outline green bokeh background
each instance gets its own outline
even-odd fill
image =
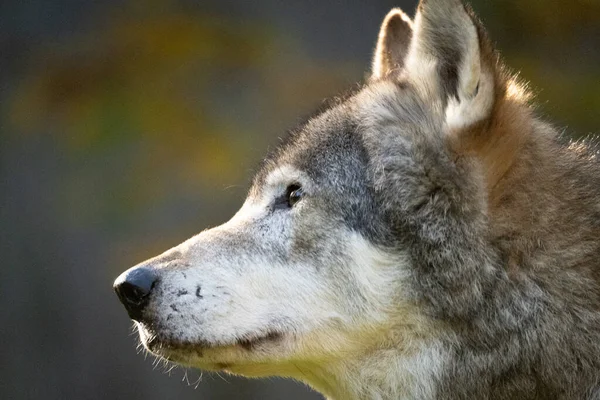
[[[5,0],[0,5],[0,312],[0,399],[315,399],[320,397],[301,386],[284,380],[250,381],[228,376],[204,375],[196,386],[200,372],[177,369],[168,374],[135,351],[137,339],[131,334],[130,323],[112,291],[111,283],[121,271],[176,244],[203,229],[226,221],[242,202],[255,166],[295,122],[331,95],[364,78],[381,19],[392,6],[400,6],[412,14],[416,0],[333,1],[220,0],[194,1],[157,0],[147,1]],[[538,100],[539,111],[576,138],[600,130],[600,0],[477,0],[472,3],[508,62],[530,85]]]

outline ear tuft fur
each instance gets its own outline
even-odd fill
[[[386,16],[380,29],[376,48],[372,65],[372,79],[379,79],[384,78],[402,70],[411,40],[412,36],[412,21],[400,8],[393,8]]]
[[[415,20],[414,36],[406,62],[407,75],[431,94],[441,100],[446,112],[445,118],[449,129],[464,128],[484,120],[490,115],[495,98],[496,84],[495,63],[491,61],[493,57],[491,47],[487,43],[485,32],[471,11],[459,0],[421,0]]]

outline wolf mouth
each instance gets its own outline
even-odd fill
[[[283,335],[281,332],[273,331],[269,331],[263,335],[250,337],[238,340],[236,344],[248,351],[253,350],[257,346],[262,344],[275,342],[282,339]]]
[[[278,331],[270,330],[265,333],[244,335],[244,337],[227,342],[211,342],[202,340],[194,341],[181,340],[171,337],[162,337],[158,334],[152,334],[146,333],[142,339],[146,346],[152,352],[164,356],[164,353],[177,352],[188,352],[192,351],[201,357],[206,350],[214,350],[238,347],[248,351],[252,351],[262,345],[274,343],[282,339],[284,335]]]

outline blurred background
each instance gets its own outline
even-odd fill
[[[149,1],[3,0],[0,4],[0,399],[320,399],[303,385],[276,379],[258,381],[206,374],[176,369],[168,374],[136,351],[137,338],[112,289],[112,281],[121,271],[176,244],[207,227],[225,222],[242,203],[252,172],[268,149],[276,145],[287,129],[331,95],[365,77],[380,22],[390,7],[400,6],[412,15],[416,0],[327,1],[239,0],[153,0]],[[473,0],[473,4],[511,67],[518,69],[537,94],[540,111],[578,138],[600,129],[600,0]]]

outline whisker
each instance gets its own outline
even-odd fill
[[[198,378],[196,382],[195,381],[195,385],[194,389],[197,389],[202,380],[203,374],[201,370]]]

